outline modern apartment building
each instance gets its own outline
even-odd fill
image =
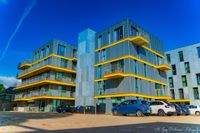
[[[15,101],[17,101],[18,107],[18,111],[24,111],[28,110],[35,111],[55,111],[56,107],[60,105],[74,105],[75,99],[76,76],[77,48],[74,46],[62,41],[56,40],[52,40],[40,48],[33,52],[32,58],[21,63],[18,68],[21,70],[18,76],[18,78],[22,80],[22,84],[16,88],[18,92],[15,96]]]
[[[166,62],[171,66],[172,70],[167,72],[168,84],[169,82],[168,88],[170,92],[170,94],[172,98],[171,102],[183,103],[188,104],[200,105],[200,93],[199,95],[200,87],[200,43],[192,45],[176,49],[165,52],[166,58]]]
[[[22,70],[18,77],[18,78],[22,79],[22,85],[16,88],[21,91],[16,96],[16,101],[18,101],[18,107],[31,107],[36,110],[41,111],[54,111],[57,106],[62,104],[73,105],[76,98],[75,106],[81,105],[84,106],[94,106],[98,109],[102,109],[106,111],[106,113],[110,113],[112,106],[126,99],[139,99],[137,98],[148,100],[170,100],[169,92],[166,86],[167,84],[167,78],[166,71],[172,68],[165,64],[165,57],[162,42],[157,38],[133,22],[129,19],[126,19],[99,32],[96,32],[90,29],[85,30],[79,34],[78,43],[78,50],[73,46],[57,40],[53,40],[34,52],[32,58],[29,62],[24,62],[18,67]],[[77,70],[76,71],[76,59],[77,60]]]
[[[95,86],[94,90],[95,96],[94,96],[97,105],[105,105],[106,111],[107,113],[111,112],[112,106],[126,99],[137,99],[137,98],[149,100],[156,100],[160,99],[164,100],[168,100],[170,99],[168,91],[166,86],[167,84],[167,79],[166,71],[171,69],[168,65],[164,64],[164,54],[163,45],[161,41],[150,33],[146,31],[136,24],[129,19],[126,19],[107,28],[102,31],[96,33],[95,54]]]

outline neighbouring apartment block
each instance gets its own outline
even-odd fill
[[[22,81],[21,85],[15,89],[19,91],[15,96],[15,101],[17,101],[18,105],[17,107],[19,111],[33,110],[34,111],[55,111],[56,107],[60,105],[74,105],[75,98],[76,76],[77,48],[74,46],[62,41],[56,40],[52,40],[40,48],[33,52],[32,58],[21,63],[18,68],[21,70],[18,77]]]
[[[166,60],[167,64],[171,66],[172,70],[167,72],[168,86],[169,91],[171,96],[173,100],[171,101],[179,103],[199,105],[200,103],[200,93],[199,95],[200,87],[200,43],[192,45],[176,49],[165,52]]]
[[[78,44],[78,48],[61,41],[53,40],[34,52],[31,60],[22,63],[18,68],[22,70],[18,77],[18,78],[22,79],[22,84],[16,88],[20,91],[16,96],[15,100],[18,101],[18,107],[33,107],[34,110],[41,111],[55,111],[55,108],[60,105],[93,106],[104,109],[106,113],[110,113],[113,106],[126,99],[144,99],[149,101],[154,100],[171,100],[167,86],[167,76],[166,71],[172,68],[165,64],[165,59],[163,45],[160,40],[133,22],[129,19],[126,19],[101,31],[97,32],[90,29],[87,29],[79,33]]]

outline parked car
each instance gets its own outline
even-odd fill
[[[176,114],[176,111],[175,106],[170,103],[169,103],[165,101],[152,101],[154,102],[150,102],[150,106],[152,110],[152,114],[156,114],[160,116],[171,115],[172,115]]]
[[[181,115],[182,114],[182,110],[180,106],[177,104],[172,104],[175,106],[176,112],[177,115]]]
[[[70,112],[74,112],[74,107],[73,106],[65,105],[67,106],[63,105],[62,106],[58,106],[56,109],[57,112],[60,113]]]
[[[175,107],[177,115],[183,115],[181,114],[185,115],[189,115],[190,113],[188,108],[184,105],[173,104]]]
[[[151,111],[151,110],[150,106],[149,106],[147,101],[141,100],[128,100],[124,101],[117,105],[112,108],[112,111],[113,115],[117,115],[121,114],[123,115],[132,114],[136,114],[136,116],[139,116],[150,115]]]
[[[200,105],[188,105],[190,106],[186,106],[189,108],[190,114],[200,115]]]
[[[189,108],[185,105],[179,105],[182,111],[182,114],[187,115],[191,114],[190,113]]]

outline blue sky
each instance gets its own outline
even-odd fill
[[[2,77],[15,77],[17,73],[17,66],[20,61],[31,57],[31,52],[39,47],[44,43],[54,38],[60,39],[76,45],[77,41],[78,33],[89,27],[95,31],[99,31],[107,27],[128,17],[148,31],[161,39],[164,43],[165,50],[169,50],[180,47],[200,42],[200,7],[199,9],[200,1],[198,0],[125,0],[0,0],[0,75],[0,81]]]

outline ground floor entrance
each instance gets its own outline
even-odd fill
[[[31,111],[32,112],[55,112],[57,107],[60,106],[65,106],[69,105],[70,106],[74,106],[74,101],[70,100],[66,100],[54,99],[38,99],[40,100],[35,100],[23,102],[18,102],[17,105],[18,111],[25,112]]]

